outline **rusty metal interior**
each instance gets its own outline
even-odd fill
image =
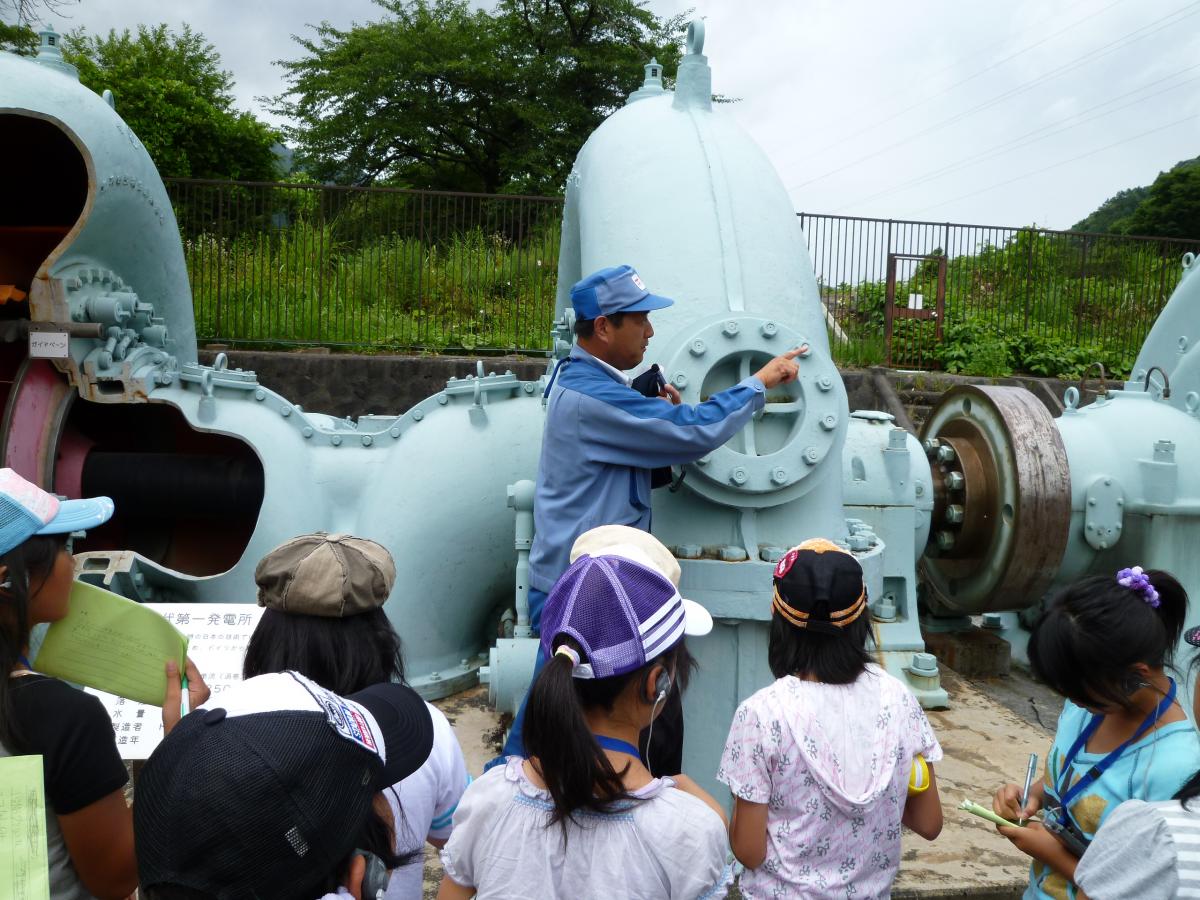
[[[5,463],[66,497],[109,495],[117,505],[114,519],[75,544],[76,551],[132,550],[159,564],[188,575],[201,576],[223,573],[238,562],[254,530],[264,491],[262,464],[249,446],[237,438],[195,431],[175,407],[154,403],[96,404],[81,398],[62,373],[48,360],[30,359],[24,330],[3,324],[30,320],[29,294],[44,262],[76,225],[88,199],[88,173],[84,159],[66,134],[51,122],[27,116],[0,114],[11,171],[22,173],[7,184],[0,214],[0,399],[4,412],[0,436]]]

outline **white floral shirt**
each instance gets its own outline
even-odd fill
[[[745,898],[857,898],[887,898],[899,867],[901,821],[913,758],[919,754],[931,763],[942,759],[942,750],[923,711],[906,685],[872,664],[852,685],[831,685],[784,676],[738,706],[716,778],[728,785],[737,798],[768,805],[767,852],[764,864],[743,874],[739,886]]]

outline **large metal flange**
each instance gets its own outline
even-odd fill
[[[922,436],[933,474],[935,503],[929,543],[922,564],[932,610],[959,615],[1024,608],[1038,601],[1057,573],[1066,547],[1071,513],[1071,484],[1066,452],[1058,429],[1045,406],[1024,388],[967,384],[948,391],[926,421]]]
[[[799,380],[769,390],[764,408],[724,445],[688,467],[687,485],[715,503],[743,507],[769,507],[795,499],[810,490],[819,479],[810,476],[827,464],[840,465],[837,451],[845,434],[848,405],[841,376],[827,353],[813,345],[807,355],[799,358]],[[746,316],[731,316],[705,322],[687,337],[663,374],[680,391],[685,403],[698,403],[752,375],[772,358],[810,341],[792,329],[772,320]]]

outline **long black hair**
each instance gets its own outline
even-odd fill
[[[1144,572],[1159,595],[1159,607],[1150,606],[1141,593],[1119,584],[1114,575],[1091,576],[1061,590],[1033,625],[1028,644],[1028,658],[1034,675],[1062,696],[1081,706],[1112,705],[1130,708],[1130,696],[1142,686],[1132,669],[1140,663],[1156,669],[1170,665],[1186,619],[1188,600],[1186,591],[1172,575],[1159,569]]]
[[[866,646],[872,635],[870,615],[864,610],[858,617],[835,634],[795,626],[787,621],[777,612],[773,612],[769,630],[768,665],[776,679],[787,675],[808,676],[826,684],[852,684],[873,659]]]
[[[7,567],[4,579],[8,586],[0,588],[0,743],[16,754],[27,749],[22,730],[13,713],[11,672],[20,663],[20,657],[30,640],[30,600],[42,587],[53,571],[58,556],[65,548],[67,535],[35,535],[0,557],[0,565]]]
[[[644,681],[653,666],[662,665],[672,677],[672,690],[685,691],[695,664],[682,639],[673,647],[635,671],[622,675],[596,679],[577,679],[572,676],[573,662],[564,655],[552,655],[535,680],[529,693],[522,734],[527,754],[536,759],[537,769],[555,803],[551,823],[560,823],[566,841],[568,821],[572,821],[577,810],[610,811],[614,802],[633,799],[624,789],[622,778],[627,768],[618,773],[596,740],[585,718],[585,710],[601,708],[609,712],[629,682]],[[554,651],[564,645],[579,653],[582,664],[587,662],[586,652],[573,638],[561,633],[553,641]]]
[[[285,613],[272,609],[266,609],[248,644],[243,666],[243,680],[263,674],[295,670],[332,692],[344,696],[381,682],[405,682],[401,641],[382,608],[342,618]]]

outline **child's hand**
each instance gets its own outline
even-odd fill
[[[1021,852],[1046,865],[1073,881],[1074,872],[1078,861],[1053,834],[1045,829],[1040,822],[1032,821],[1023,827],[998,826],[997,830],[1014,844]]]
[[[182,686],[177,664],[169,659],[166,663],[167,681],[166,695],[162,709],[162,718],[164,729],[164,734],[168,734],[181,719]],[[188,710],[194,709],[208,700],[210,692],[195,664],[187,657],[185,671],[188,682]]]
[[[1021,810],[1021,786],[1013,783],[1006,784],[997,791],[993,799],[993,812],[1013,822],[1030,819],[1042,806],[1043,798],[1040,781],[1031,789],[1027,807]]]

